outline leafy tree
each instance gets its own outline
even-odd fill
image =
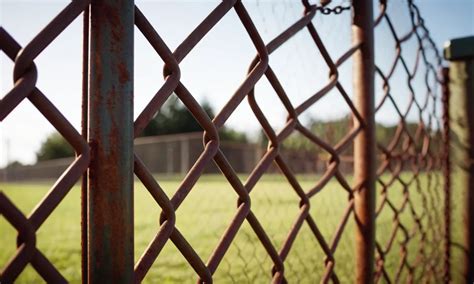
[[[325,121],[320,120],[312,119],[309,123],[308,129],[316,136],[330,145],[334,146],[341,141],[344,136],[348,133],[351,127],[351,120],[350,116],[346,116],[340,119]],[[321,147],[311,141],[300,133],[296,132],[286,139],[283,144],[283,147],[291,149],[300,150],[306,150],[311,151],[317,153],[325,152]]]
[[[176,134],[203,131],[202,127],[182,103],[174,96],[165,103],[161,110],[157,113],[155,117],[143,131],[142,136],[152,136],[168,134]],[[53,133],[44,141],[36,155],[38,161],[49,160],[74,156],[74,150],[66,140],[58,133]],[[247,136],[243,133],[223,127],[219,132],[220,140],[240,142],[243,143],[247,142]],[[208,115],[213,119],[214,113],[209,103],[204,102],[200,105]]]
[[[8,163],[9,164],[5,167],[8,168],[13,168],[20,167],[24,166],[24,164],[20,162],[15,160],[15,161]]]
[[[161,109],[143,131],[142,136],[150,136],[170,134],[185,133],[200,131],[202,131],[202,129],[198,122],[182,103],[173,95],[163,106]],[[209,103],[205,102],[201,104],[206,113],[211,117],[215,116]]]
[[[219,134],[220,140],[225,141],[230,141],[244,143],[248,142],[248,139],[245,133],[236,131],[236,130],[225,128],[225,127],[220,130],[219,129]]]
[[[61,158],[70,157],[74,156],[74,151],[72,147],[60,134],[56,132],[48,136],[46,140],[44,141],[36,155],[38,161],[41,161]]]
[[[347,116],[340,119],[327,121],[312,120],[309,124],[309,128],[312,133],[330,145],[334,146],[343,139],[344,136],[350,131],[352,124],[350,116]],[[317,147],[308,139],[299,133],[297,132],[284,141],[283,146],[292,149],[309,150],[318,153],[324,152],[321,148]],[[386,126],[376,122],[376,139],[377,143],[386,147],[394,140],[399,125]],[[405,126],[406,131],[415,139],[415,147],[417,152],[420,152],[423,143],[422,139],[417,139],[416,134],[419,127],[419,122],[407,122]],[[431,136],[430,151],[435,154],[441,148],[441,135],[440,130],[432,129],[429,135]],[[404,143],[407,138],[406,132],[404,133],[396,145],[394,151],[401,151]],[[342,154],[347,155],[351,155],[353,152],[352,145]]]
[[[183,105],[174,94],[163,106],[153,119],[147,126],[142,133],[142,136],[152,136],[170,134],[174,134],[204,131],[197,121],[184,105]],[[223,127],[219,132],[221,140],[241,142],[247,142],[247,138],[245,134],[234,130]],[[209,117],[213,118],[215,115],[212,108],[208,102],[203,102],[200,104]]]

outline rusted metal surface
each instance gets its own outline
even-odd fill
[[[89,28],[90,10],[88,5],[83,13],[83,41],[82,52],[83,56],[82,61],[82,96],[81,107],[82,111],[81,118],[81,134],[85,140],[88,140],[88,115],[89,77]],[[81,254],[81,269],[82,283],[87,284],[88,250],[87,239],[88,217],[87,219],[88,211],[88,200],[87,196],[88,188],[87,172],[85,172],[82,177],[81,184]]]
[[[360,49],[353,54],[353,78],[355,106],[362,117],[360,133],[354,141],[354,181],[356,185],[354,195],[354,206],[356,229],[355,235],[356,247],[356,283],[373,283],[375,237],[375,199],[376,195],[375,186],[376,173],[375,128],[375,114],[374,75],[375,71],[374,58],[374,32],[373,9],[371,0],[355,1],[353,7],[352,42],[356,45],[361,42]]]
[[[418,121],[416,135],[411,134],[406,127],[409,109],[415,106],[421,115],[427,113],[432,120],[440,123],[440,115],[430,110],[411,93],[408,110],[398,110],[396,97],[390,93],[390,80],[396,65],[401,65],[411,82],[416,71],[409,69],[400,48],[408,38],[415,37],[419,43],[416,63],[423,61],[431,73],[440,62],[429,62],[424,55],[426,43],[432,44],[419,12],[410,0],[407,5],[413,20],[411,31],[406,36],[398,37],[382,0],[380,14],[373,20],[371,1],[356,1],[353,11],[353,42],[339,58],[332,58],[314,23],[316,14],[337,14],[347,12],[348,7],[318,5],[302,0],[303,16],[268,43],[264,43],[243,3],[236,0],[222,1],[172,52],[141,10],[130,1],[93,0],[91,10],[90,54],[87,40],[89,27],[84,26],[84,61],[90,55],[90,67],[85,61],[83,68],[90,71],[90,83],[86,75],[83,82],[84,102],[88,101],[87,112],[83,108],[83,126],[89,125],[88,134],[79,135],[35,87],[37,73],[32,61],[70,22],[88,7],[88,2],[74,1],[16,57],[21,47],[0,27],[1,48],[15,63],[15,88],[0,101],[0,117],[2,121],[24,97],[30,99],[77,151],[78,157],[30,217],[23,216],[7,198],[0,192],[0,210],[19,233],[19,246],[16,254],[2,272],[2,280],[14,280],[28,262],[48,281],[66,281],[35,247],[35,232],[76,181],[88,170],[88,184],[83,184],[82,197],[83,239],[83,282],[142,282],[167,242],[171,241],[193,269],[199,282],[212,283],[214,274],[246,221],[260,242],[253,245],[263,247],[272,264],[267,270],[274,283],[286,283],[285,264],[302,227],[307,224],[314,240],[325,254],[325,259],[311,265],[322,272],[321,283],[339,282],[336,252],[342,236],[355,234],[347,228],[351,220],[356,219],[355,248],[357,255],[357,282],[362,283],[384,280],[391,282],[414,280],[415,271],[425,272],[427,281],[442,279],[442,272],[436,263],[444,253],[433,245],[447,237],[438,220],[441,201],[436,197],[442,184],[436,173],[442,170],[441,157],[431,149],[433,129],[429,130],[422,120]],[[214,118],[210,118],[181,80],[180,64],[204,37],[233,9],[256,49],[256,57],[250,64],[247,76]],[[172,195],[168,196],[140,158],[133,154],[133,137],[138,137],[172,93],[176,94],[204,130],[203,151]],[[207,260],[200,255],[176,226],[176,213],[209,163],[215,163],[235,192],[237,204],[233,217]],[[325,85],[298,105],[293,104],[272,67],[271,55],[298,33],[308,33],[330,71]],[[251,194],[271,164],[276,164],[299,199],[299,212],[281,245],[277,247],[252,209]],[[220,148],[219,130],[242,103],[248,103],[268,140],[268,148],[246,179],[241,180]],[[163,61],[165,81],[132,125],[133,93],[133,32],[134,24]],[[332,91],[336,91],[343,99],[350,110],[353,122],[347,134],[335,146],[317,136],[299,119]],[[280,151],[283,142],[293,133],[299,133],[330,156],[326,167],[310,189],[304,190]],[[137,262],[133,264],[133,171],[161,209],[159,229]],[[334,180],[347,194],[342,214],[329,240],[324,237],[310,211],[311,203]],[[256,84],[264,77],[268,80],[287,112],[287,122],[278,133],[270,124],[257,100]],[[397,56],[390,71],[386,75],[374,64],[373,31],[382,21],[386,21],[396,42]],[[380,153],[376,153],[375,114],[386,103],[393,103],[399,115],[399,125],[390,145],[377,145]],[[380,244],[375,235],[375,220],[384,209],[393,214],[393,226],[388,243]],[[353,96],[341,85],[338,68],[352,61],[355,86]],[[341,155],[350,151],[354,145],[355,179],[352,183],[340,170]],[[401,261],[391,276],[386,264],[398,234],[403,235],[398,256]],[[420,256],[414,264],[407,257],[407,245],[414,237],[421,240],[416,252]],[[381,100],[375,107],[374,94],[374,71],[382,79],[384,92]],[[403,200],[400,208],[386,194],[397,183],[402,184],[404,190],[396,195]],[[440,101],[433,87],[428,83],[427,101]],[[415,228],[406,228],[402,217],[408,213],[415,221]],[[409,197],[412,191],[421,192],[421,204],[415,204]],[[420,175],[428,175],[428,188],[420,189]],[[378,205],[375,209],[376,179],[381,188]],[[403,177],[407,164],[412,172],[408,180]],[[404,271],[408,271],[407,280],[400,277]],[[431,239],[434,233],[439,233],[438,239]],[[85,10],[85,23],[90,18]],[[90,144],[91,154],[85,136]]]
[[[334,62],[325,48],[312,22],[319,7],[307,4],[303,17],[266,45],[262,41],[252,22],[243,4],[238,1],[226,1],[217,6],[205,20],[181,43],[172,55],[140,11],[136,11],[136,25],[156,50],[165,62],[165,76],[166,82],[135,122],[135,132],[137,136],[171,93],[175,92],[205,130],[204,140],[204,151],[173,196],[169,200],[159,186],[136,156],[135,172],[163,209],[160,230],[140,259],[135,268],[136,281],[141,281],[168,239],[173,242],[194,269],[202,282],[212,282],[212,277],[244,221],[248,222],[273,263],[272,273],[274,282],[285,281],[284,263],[304,222],[308,224],[314,234],[314,238],[321,245],[327,256],[326,260],[321,263],[325,270],[323,283],[332,279],[337,282],[337,276],[334,271],[335,264],[333,255],[349,218],[352,214],[354,206],[351,187],[337,169],[339,153],[350,147],[352,141],[360,130],[359,123],[335,146],[329,145],[313,134],[298,121],[298,117],[333,89],[338,89],[354,114],[356,120],[360,120],[360,116],[337,78],[337,67],[344,63],[356,50],[357,46],[351,49]],[[257,51],[257,56],[251,65],[246,79],[212,121],[205,113],[179,79],[179,63],[213,27],[233,7],[248,33]],[[199,256],[174,226],[175,218],[174,214],[201,174],[204,168],[213,159],[238,195],[238,206],[233,219],[228,226],[207,262]],[[301,105],[293,106],[269,64],[269,55],[298,32],[303,32],[306,28],[332,71],[327,86],[304,101]],[[264,173],[272,163],[276,163],[300,198],[300,213],[296,218],[286,240],[280,248],[275,246],[250,208],[250,193]],[[246,97],[269,141],[268,150],[245,181],[241,182],[219,148],[219,138],[217,133],[237,107]],[[313,188],[306,192],[301,187],[296,177],[279,154],[278,147],[294,131],[299,132],[332,155],[326,171]],[[350,199],[339,225],[336,229],[332,240],[326,241],[322,236],[313,217],[309,214],[310,198],[316,195],[332,178],[336,178],[347,191]],[[279,133],[275,133],[262,112],[255,99],[254,86],[263,76],[267,77],[289,114],[287,124]]]
[[[91,149],[91,159],[88,175],[88,283],[112,282],[117,283],[130,283],[133,279],[134,247],[133,196],[133,52],[134,5],[132,1],[92,0],[90,11],[90,59],[89,124],[88,139]]]
[[[410,30],[405,34],[399,35],[396,30],[396,21],[387,12],[387,1],[380,1],[380,14],[375,23],[385,22],[394,41],[395,57],[386,72],[376,63],[376,74],[382,83],[383,94],[376,106],[376,112],[381,112],[385,106],[393,107],[398,115],[398,122],[394,135],[386,145],[377,140],[377,149],[382,156],[377,171],[377,178],[380,194],[376,211],[376,220],[381,219],[384,214],[392,216],[393,220],[391,231],[377,232],[376,237],[376,258],[375,281],[398,282],[442,281],[444,276],[444,252],[445,230],[442,215],[445,207],[442,196],[443,184],[440,175],[443,170],[442,120],[440,110],[437,106],[441,101],[440,86],[442,81],[439,75],[441,64],[441,58],[420,14],[418,7],[411,0],[406,3],[410,18]],[[402,105],[391,89],[395,72],[406,77],[408,103]],[[416,42],[415,58],[409,59],[402,51],[410,40]],[[422,81],[425,92],[416,91],[416,77],[424,77]],[[417,117],[409,118],[414,112]]]
[[[451,171],[450,148],[450,121],[449,106],[450,104],[449,99],[450,95],[449,84],[449,68],[442,68],[441,72],[442,80],[442,95],[443,115],[442,119],[443,123],[443,140],[444,144],[443,155],[444,153],[443,160],[444,166],[443,171],[444,179],[444,196],[445,200],[444,213],[444,223],[445,227],[444,240],[444,282],[448,284],[451,280],[450,270],[451,262],[451,201]]]
[[[162,210],[162,215],[160,221],[160,228],[156,235],[138,261],[135,266],[135,282],[141,282],[157,257],[174,230],[175,220],[175,211],[168,197],[149,171],[146,168],[139,158],[135,155],[134,171],[136,175],[150,193]],[[172,53],[139,9],[135,6],[135,24],[140,31],[164,61],[167,73],[165,82],[141,113],[136,120],[134,126],[135,136],[138,136],[141,132],[152,119],[155,114],[178,85],[180,77],[180,72],[178,64]]]

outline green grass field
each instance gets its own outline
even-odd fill
[[[202,176],[177,212],[177,226],[205,263],[235,213],[237,196],[229,185],[221,176]],[[80,190],[75,186],[37,233],[37,246],[71,283],[79,283],[81,279],[80,270]],[[274,244],[279,249],[297,216],[299,199],[290,186],[282,177],[269,175],[263,178],[251,193],[252,209]],[[244,222],[237,236],[213,277],[216,283],[268,283],[271,278],[272,262],[247,222]],[[285,275],[290,283],[313,283],[322,275],[325,255],[306,224],[304,224],[285,263]],[[348,201],[348,195],[336,181],[332,180],[325,189],[311,199],[311,213],[327,241],[330,241],[340,220]],[[195,273],[172,243],[168,242],[144,280],[149,283],[191,283],[196,281]],[[138,259],[158,229],[159,207],[138,181],[135,185],[135,258]],[[21,184],[0,184],[0,188],[25,214],[29,213],[47,192],[51,183]],[[354,222],[351,216],[335,254],[336,262],[335,270],[341,282],[345,283],[354,279],[355,260],[354,255]],[[432,206],[435,225],[442,226],[442,215],[437,215],[433,212],[441,210],[442,201],[440,197],[425,190],[432,183],[442,179],[438,176],[430,178],[424,176],[420,177],[419,191],[414,187],[409,189],[410,197],[414,204],[421,204],[423,194],[428,197],[428,205]],[[0,218],[0,266],[3,266],[15,252],[16,232],[4,218]],[[377,239],[383,244],[387,242],[393,223],[393,214],[387,207],[377,218]],[[386,259],[386,267],[389,273],[394,273],[399,262],[400,244],[403,239],[403,235],[400,230],[396,241]],[[37,283],[43,281],[32,267],[28,266],[18,279],[18,283]],[[179,185],[179,178],[161,178],[160,183],[170,197]],[[421,236],[416,235],[408,244],[408,260],[414,262],[417,256]],[[396,207],[402,203],[402,185],[398,183],[387,192]],[[416,225],[408,208],[400,215],[403,223],[409,230]],[[303,188],[307,190],[315,184],[316,177],[304,176],[299,179]],[[428,235],[428,245],[432,235],[441,232],[441,228],[434,226]],[[421,214],[422,210],[421,206],[415,210]],[[421,222],[428,226],[426,217]],[[426,251],[432,246],[425,246]]]

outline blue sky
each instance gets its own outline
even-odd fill
[[[245,78],[247,69],[256,52],[235,12],[231,11],[223,19],[181,63],[182,82],[199,101],[206,100],[217,110],[221,108]],[[80,124],[82,17],[78,17],[35,61],[39,75],[37,85],[77,128]],[[307,32],[303,30],[270,56],[270,63],[292,101],[296,105],[322,87],[327,81],[328,70]],[[0,124],[0,168],[8,161],[18,160],[24,163],[33,163],[42,141],[54,130],[29,102],[25,101]],[[217,5],[220,1],[135,1],[149,19],[170,48],[174,50],[202,19]],[[474,2],[470,0],[416,0],[433,38],[440,49],[446,40],[474,34]],[[0,23],[22,46],[26,45],[69,1],[26,1],[0,0]],[[268,42],[301,16],[302,6],[299,1],[253,1],[243,1],[264,41]],[[135,117],[163,82],[162,75],[163,62],[136,29],[135,56]],[[336,16],[317,15],[313,22],[334,60],[350,46],[350,11]],[[257,99],[272,124],[277,129],[285,122],[286,115],[266,79],[261,79],[256,88]],[[329,119],[336,118],[348,113],[348,109],[335,91],[319,102],[303,116],[303,121],[310,118]],[[231,117],[226,125],[251,134],[259,130],[258,124],[245,100]],[[381,26],[376,32],[376,61],[383,68],[389,65],[393,57],[393,41],[388,35],[386,26]],[[409,28],[406,0],[389,0],[389,11],[395,21],[400,36]],[[0,96],[4,96],[13,85],[12,76],[13,64],[3,53],[0,57]],[[340,69],[341,82],[346,89],[351,94],[351,63],[349,62]],[[402,105],[406,99],[402,75],[395,77],[393,87]],[[393,123],[393,110],[387,109],[376,117],[380,122]],[[347,0],[333,0],[334,4],[349,5]],[[410,48],[406,48],[407,58],[413,58],[414,54],[410,54]],[[414,43],[407,42],[407,47]]]

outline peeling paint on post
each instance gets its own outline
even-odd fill
[[[133,0],[94,0],[91,4],[90,63],[89,131],[89,140],[92,155],[88,178],[89,187],[88,196],[88,279],[89,283],[133,283],[133,268],[134,264],[133,249],[133,49],[134,5]]]

